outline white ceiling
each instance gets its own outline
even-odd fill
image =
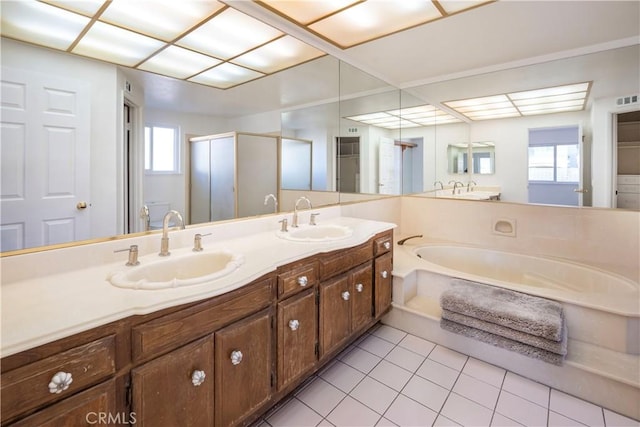
[[[314,104],[320,99],[337,99],[337,58],[400,88],[410,88],[424,84],[494,71],[506,70],[521,66],[627,46],[637,46],[640,42],[640,1],[516,1],[506,0],[486,5],[470,11],[343,50],[331,45],[265,9],[246,1],[227,1],[233,6],[327,52],[330,56],[224,91],[124,69],[125,74],[144,86],[147,105],[152,107],[204,113],[230,117]],[[538,87],[554,85],[558,83],[545,84],[546,77],[553,81],[554,73],[561,71],[551,69],[548,76],[536,75]],[[483,85],[496,86],[485,77]],[[186,95],[190,103],[177,102]],[[523,90],[531,87],[500,90]]]

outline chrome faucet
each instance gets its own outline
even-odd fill
[[[276,196],[273,194],[268,194],[265,196],[264,203],[265,207],[270,199],[273,199],[274,205],[274,213],[277,213],[278,211],[278,202]]]
[[[478,184],[474,181],[469,181],[467,185],[467,192],[472,191],[473,191],[473,187],[477,185]]]
[[[458,186],[463,187],[464,187],[464,184],[462,182],[458,181],[457,180],[454,184],[452,192],[455,196],[455,192]]]
[[[434,188],[438,189],[436,187],[437,184],[439,184],[442,190],[444,189],[442,181],[435,181],[434,184]]]
[[[308,205],[308,209],[311,210],[312,209],[312,205],[310,201],[307,197],[303,196],[298,199],[297,200],[294,206],[294,212],[291,227],[298,227],[298,206],[301,201],[305,201]]]
[[[169,210],[165,215],[163,219],[163,229],[162,234],[160,256],[166,256],[170,255],[169,248],[169,239],[168,235],[169,227],[169,222],[172,217],[175,217],[178,221],[181,229],[185,229],[184,221],[180,213],[174,210]]]

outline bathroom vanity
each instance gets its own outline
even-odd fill
[[[277,403],[379,320],[391,307],[391,274],[393,251],[393,230],[388,226],[360,244],[314,253],[283,264],[237,288],[215,296],[139,315],[131,315],[79,333],[3,357],[1,382],[2,424],[15,426],[92,424],[154,426],[168,425],[215,426],[248,425]]]

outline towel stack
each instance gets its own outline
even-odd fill
[[[562,305],[557,302],[505,289],[453,278],[450,288],[441,295],[440,303],[443,310],[440,324],[443,329],[472,338],[554,364],[561,365],[567,352],[567,332]]]

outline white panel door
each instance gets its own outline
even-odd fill
[[[397,194],[395,190],[398,184],[395,172],[396,165],[395,158],[395,144],[393,139],[381,136],[379,144],[379,177],[378,190],[379,194]]]
[[[3,68],[2,75],[0,154],[1,162],[1,180],[0,207],[2,214],[0,227],[1,233],[1,250],[6,251],[86,239],[90,237],[90,173],[89,169],[90,151],[90,93],[88,87],[73,80],[55,78],[39,73]]]

